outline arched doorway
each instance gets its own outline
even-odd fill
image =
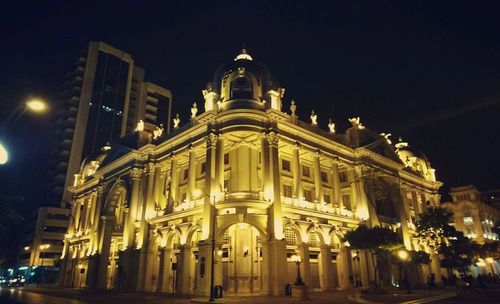
[[[122,269],[119,262],[119,254],[123,249],[123,232],[126,219],[125,209],[127,208],[127,191],[124,183],[116,183],[111,189],[107,197],[102,213],[100,233],[102,238],[101,243],[99,268],[106,267],[105,272],[105,278],[104,287],[107,289],[120,289],[123,282]],[[100,280],[98,276],[98,282]]]
[[[261,233],[253,226],[247,223],[237,223],[228,227],[222,235],[220,250],[216,253],[221,262],[221,278],[223,289],[228,293],[242,294],[253,293],[260,293],[262,290],[262,260],[263,262],[262,250]]]

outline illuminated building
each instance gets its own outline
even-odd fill
[[[488,191],[480,192],[474,185],[465,185],[467,186],[451,187],[450,194],[453,200],[450,202],[444,202],[443,206],[453,212],[453,226],[459,231],[463,232],[465,236],[470,238],[478,244],[483,244],[487,242],[498,241],[499,237],[492,229],[497,222],[500,221],[500,210],[495,207],[498,201],[498,191]],[[500,273],[500,266],[498,261],[492,260],[480,261],[477,264],[479,268],[471,267],[474,272],[489,272]]]
[[[284,89],[277,84],[266,67],[256,62],[244,49],[234,60],[220,67],[212,80],[202,92],[204,97],[203,113],[199,114],[196,104],[191,110],[191,120],[182,126],[176,115],[172,133],[154,138],[149,132],[139,131],[120,140],[109,150],[84,162],[70,190],[73,195],[72,218],[67,235],[63,258],[61,283],[65,286],[85,286],[90,288],[208,294],[210,289],[211,267],[214,255],[214,285],[221,285],[226,292],[239,293],[281,294],[285,292],[285,284],[295,282],[296,268],[291,256],[299,255],[301,259],[301,273],[307,285],[314,289],[328,290],[351,287],[355,276],[367,287],[369,264],[365,253],[355,253],[359,259],[355,259],[342,240],[344,233],[364,221],[368,224],[389,226],[400,231],[408,249],[419,249],[411,236],[414,231],[413,218],[428,206],[439,204],[438,189],[441,185],[425,156],[405,143],[391,144],[388,135],[381,135],[364,126],[358,118],[350,119],[352,126],[344,134],[336,133],[334,123],[330,120],[327,132],[318,126],[329,119],[313,112],[308,123],[297,118],[296,110],[299,105],[292,101],[288,112],[283,106]],[[211,249],[215,239],[215,254]]]

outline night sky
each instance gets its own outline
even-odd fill
[[[9,126],[0,139],[13,154],[11,163],[0,168],[0,194],[24,194],[30,204],[43,204],[43,189],[51,132],[64,76],[91,40],[101,40],[133,55],[136,64],[146,69],[146,79],[169,88],[174,94],[174,111],[186,117],[194,100],[202,105],[202,90],[219,65],[233,59],[244,44],[254,59],[267,65],[276,79],[286,88],[285,110],[292,98],[297,102],[299,115],[306,121],[312,108],[319,113],[319,123],[325,129],[329,117],[333,118],[341,132],[348,127],[347,117],[360,116],[366,126],[379,132],[393,133],[393,141],[400,136],[427,155],[437,172],[437,178],[445,183],[441,193],[446,193],[451,185],[475,184],[482,190],[500,188],[499,134],[500,123],[500,58],[500,20],[495,2],[453,1],[345,1],[341,3],[302,1],[154,1],[100,1],[9,1],[0,8],[0,123],[20,103],[31,94],[41,95],[52,103],[51,115],[39,116],[28,114]]]

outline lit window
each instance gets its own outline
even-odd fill
[[[464,223],[467,224],[471,224],[473,223],[473,219],[472,216],[467,216],[463,218]]]
[[[224,156],[224,163],[225,165],[229,164],[229,153],[225,153]]]
[[[283,195],[286,197],[292,197],[292,187],[288,185],[283,185]]]
[[[339,174],[339,178],[340,182],[344,183],[348,181],[348,177],[346,172],[342,172]]]
[[[290,166],[290,161],[286,160],[282,160],[282,170],[285,171],[289,172],[291,171]]]
[[[286,245],[296,245],[296,236],[294,230],[290,228],[286,228],[284,232],[285,235]]]
[[[306,201],[311,202],[313,201],[312,196],[312,191],[310,190],[304,190],[303,192],[304,198]]]
[[[324,197],[324,201],[326,204],[330,204],[331,202],[331,200],[330,195],[325,194]]]
[[[305,166],[302,166],[302,175],[306,177],[310,177],[310,171],[309,167]]]
[[[327,183],[328,181],[328,174],[326,172],[322,171],[321,174],[321,178],[322,182],[323,182]]]
[[[345,209],[351,210],[351,204],[350,195],[342,195],[342,199],[343,205]]]

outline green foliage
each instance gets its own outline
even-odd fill
[[[500,243],[499,241],[495,241],[493,242],[489,242],[482,245],[480,245],[479,252],[479,256],[482,258],[486,258],[490,257],[496,259],[500,258]]]
[[[349,242],[350,246],[354,249],[367,250],[376,252],[378,251],[387,250],[389,251],[394,249],[400,247],[402,243],[401,239],[397,233],[388,228],[381,227],[377,226],[370,228],[364,225],[360,225],[354,230],[347,232],[344,237],[344,240]]]
[[[475,261],[475,257],[479,254],[480,246],[468,238],[461,232],[456,231],[454,236],[448,238],[447,244],[441,246],[439,252],[442,257],[441,262],[441,267],[452,269],[456,269],[464,273],[467,272],[468,267],[472,265]]]
[[[6,264],[10,265],[15,262],[19,244],[18,244],[20,237],[21,230],[18,226],[24,222],[24,218],[21,216],[20,211],[24,205],[24,198],[13,196],[0,196],[0,268]]]
[[[426,265],[430,263],[431,261],[430,255],[427,252],[423,251],[410,251],[410,262],[416,265]]]
[[[430,207],[423,213],[420,216],[416,223],[416,237],[426,242],[431,246],[437,249],[443,244],[446,243],[447,238],[454,235],[456,229],[448,224],[452,221],[453,213],[444,208],[436,207]]]
[[[480,248],[477,244],[468,238],[461,232],[458,231],[448,223],[452,222],[453,213],[444,208],[432,207],[426,210],[420,217],[416,224],[416,235],[421,241],[427,244],[441,255],[441,267],[452,269],[457,269],[460,271],[465,272],[469,266],[473,264]]]
[[[402,246],[402,241],[397,233],[388,228],[377,226],[370,228],[364,225],[360,225],[354,230],[347,232],[344,237],[344,241],[347,241],[353,249],[364,250],[371,252],[371,259],[375,270],[373,283],[378,287],[378,280],[379,264],[385,264],[389,259],[390,250],[391,251]]]

